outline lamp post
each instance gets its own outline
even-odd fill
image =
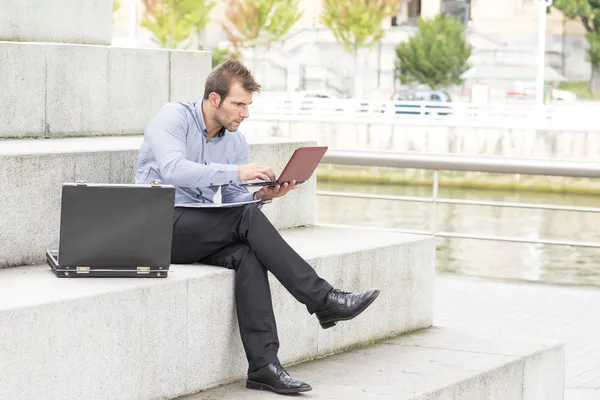
[[[538,43],[537,75],[536,88],[536,104],[541,107],[544,103],[544,88],[545,78],[544,80],[545,62],[546,36],[546,24],[547,8],[552,5],[552,0],[535,0],[539,8]]]

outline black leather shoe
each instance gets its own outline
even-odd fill
[[[329,292],[324,307],[316,311],[315,313],[323,329],[331,328],[339,321],[344,321],[349,320],[355,317],[365,310],[379,296],[380,290],[371,290],[363,292],[355,293],[344,292],[338,289],[334,289]]]
[[[291,378],[280,363],[271,363],[254,371],[249,373],[245,388],[259,390],[266,390],[281,394],[289,394],[309,391],[313,389],[311,386],[303,382]]]

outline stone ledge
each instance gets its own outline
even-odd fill
[[[2,140],[0,148],[0,184],[3,190],[0,199],[0,254],[0,267],[40,263],[45,259],[45,248],[58,242],[58,236],[61,186],[63,182],[82,180],[98,183],[132,183],[135,175],[135,167],[142,136],[123,137],[100,137],[88,138]],[[314,176],[297,190],[263,207],[263,211],[278,229],[314,224],[316,216],[316,178]],[[296,148],[315,144],[310,142],[263,138],[259,139],[248,138],[251,160],[268,164],[279,174]]]
[[[197,265],[173,265],[168,279],[60,279],[55,277],[46,265],[0,270],[0,398],[13,400],[112,399],[140,400],[178,397],[244,378],[247,366],[237,327],[234,304],[234,272],[222,268]],[[281,344],[280,359],[286,364],[329,354],[367,342],[430,326],[432,322],[435,245],[434,238],[358,229],[341,229],[312,226],[283,232],[284,239],[312,265],[320,275],[337,287],[352,291],[374,288],[381,288],[381,295],[370,308],[354,320],[326,330],[270,275],[271,287]]]
[[[112,135],[123,134],[141,134],[147,124],[161,106],[170,101],[194,101],[203,98],[204,82],[211,68],[211,55],[209,51],[197,51],[129,48],[89,45],[0,42],[0,63],[3,67],[3,72],[0,76],[0,85],[3,89],[3,94],[0,98],[0,138],[29,138]]]

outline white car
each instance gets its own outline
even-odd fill
[[[578,99],[576,93],[570,91],[553,88],[552,91],[552,98],[553,100],[566,101],[575,101]]]

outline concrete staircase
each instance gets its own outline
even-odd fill
[[[173,265],[168,279],[57,279],[45,265],[10,268],[0,272],[0,399],[28,400],[41,399],[157,399],[172,398],[243,378],[247,366],[238,331],[234,308],[233,272],[219,267],[192,265]],[[335,329],[323,330],[303,306],[295,301],[271,275],[272,293],[282,346],[280,355],[283,362],[297,362],[322,356],[364,343],[431,325],[433,270],[433,241],[424,238],[341,230],[314,226],[284,230],[284,237],[319,273],[338,286],[353,290],[378,286],[383,292],[380,299],[366,312],[351,323],[341,323]]]
[[[379,400],[383,399],[424,400],[442,399],[447,400],[505,400],[531,399],[540,400],[561,398],[565,380],[557,379],[556,372],[564,362],[564,350],[561,345],[552,342],[536,341],[495,336],[483,336],[470,332],[436,327],[416,331],[343,353],[294,366],[287,370],[296,378],[310,383],[314,390],[308,393],[308,398],[336,400],[357,399]],[[263,399],[274,398],[265,393],[246,390],[241,381],[180,399],[188,400],[241,399]]]
[[[232,271],[204,265],[174,265],[167,279],[57,279],[43,262],[45,249],[57,243],[61,183],[68,181],[119,183],[132,182],[136,156],[144,126],[162,103],[172,100],[198,100],[210,65],[209,53],[143,49],[118,49],[105,46],[84,44],[82,32],[54,32],[51,37],[72,44],[15,42],[45,38],[47,34],[20,32],[14,43],[0,42],[0,86],[6,89],[0,97],[0,340],[0,400],[121,400],[172,399],[243,379],[246,367],[234,310]],[[433,238],[362,229],[342,229],[316,225],[316,183],[314,177],[293,194],[264,207],[264,211],[286,240],[325,278],[338,287],[352,291],[376,287],[383,291],[377,301],[357,319],[324,331],[304,307],[296,302],[272,276],[271,285],[282,346],[280,354],[283,363],[291,364],[326,356],[390,338],[374,346],[322,360],[332,366],[344,365],[349,359],[369,358],[375,351],[387,370],[398,371],[399,379],[386,389],[418,399],[468,399],[562,400],[562,390],[539,389],[548,381],[551,389],[563,385],[564,349],[561,344],[521,344],[510,339],[465,339],[471,334],[432,328],[435,263],[435,242]],[[251,159],[267,163],[280,172],[294,148],[315,142],[249,138]],[[326,390],[330,382],[342,386],[353,376],[336,369],[314,377],[321,398],[342,398]],[[213,398],[252,396],[244,390],[230,395],[220,391],[201,394]],[[86,15],[90,23],[109,14],[110,0],[98,15]],[[368,369],[378,380],[382,369],[373,364]],[[424,379],[411,378],[417,369]],[[6,15],[22,15],[12,8]],[[65,31],[74,27],[65,21]],[[449,374],[442,380],[440,370]]]

